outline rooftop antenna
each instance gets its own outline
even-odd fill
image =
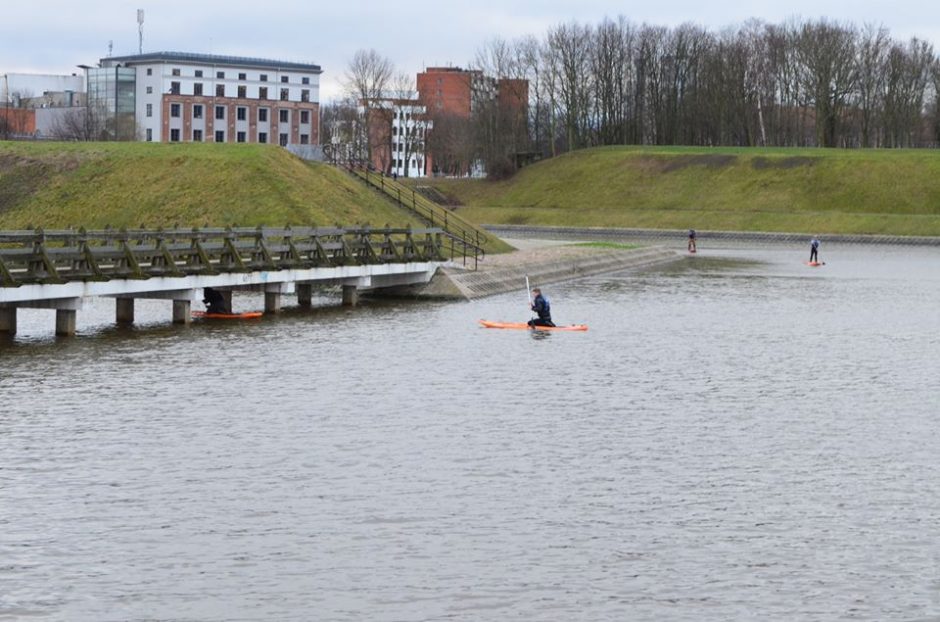
[[[113,46],[113,40],[109,40],[108,45],[108,57],[110,57],[112,56]]]
[[[139,54],[142,54],[143,30],[144,20],[144,9],[137,9],[137,19],[139,34]]]

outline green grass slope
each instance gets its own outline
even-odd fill
[[[598,227],[687,228],[725,230],[914,235],[940,235],[940,150],[861,150],[609,147],[578,151],[528,167],[509,180],[498,182],[479,180],[432,180],[428,182],[462,206],[458,212],[475,222],[486,223]]]
[[[17,229],[31,225],[49,228],[80,227],[167,227],[220,226],[369,224],[373,226],[423,226],[420,221],[344,173],[327,165],[306,163],[278,147],[269,145],[157,144],[135,143],[26,143],[0,142],[0,229]]]

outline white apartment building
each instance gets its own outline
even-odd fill
[[[157,52],[137,55],[103,58],[97,68],[87,68],[89,107],[95,106],[114,118],[115,138],[159,142],[274,143],[286,146],[319,144],[319,77],[323,70],[317,65],[252,58],[172,52]]]

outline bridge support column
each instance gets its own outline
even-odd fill
[[[192,320],[191,309],[192,300],[173,300],[173,323],[180,324],[190,324]]]
[[[312,305],[312,284],[306,283],[297,283],[295,287],[298,299],[298,305],[302,308],[310,308]]]
[[[282,295],[279,291],[275,292],[267,291],[265,294],[265,299],[264,312],[267,314],[277,314],[281,312],[281,303]]]
[[[17,330],[17,311],[16,307],[0,307],[0,333],[5,333],[13,336]]]
[[[76,332],[77,318],[77,311],[73,309],[56,309],[56,323],[55,334],[58,336],[74,336]]]
[[[355,307],[358,303],[358,291],[356,285],[342,285],[342,306]]]
[[[134,323],[135,305],[135,300],[132,298],[116,298],[116,323],[124,325],[129,325]]]

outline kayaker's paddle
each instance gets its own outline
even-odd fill
[[[530,312],[530,320],[531,318],[532,304],[531,291],[530,286],[529,279],[527,275],[525,275],[525,279],[527,298],[527,307]]]

